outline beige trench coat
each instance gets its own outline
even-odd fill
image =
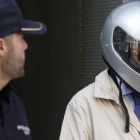
[[[135,114],[128,104],[124,97],[124,101],[128,109],[128,110],[130,117],[130,132],[128,133],[125,132],[125,115],[123,109],[120,104],[119,99],[119,91],[116,85],[109,75],[108,74],[107,70],[105,70],[96,77],[95,82],[96,83],[91,84],[77,93],[71,100],[68,105],[65,114],[63,122],[61,131],[60,138],[59,140],[140,140],[140,124]]]

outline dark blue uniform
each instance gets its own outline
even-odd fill
[[[18,93],[13,88],[8,85],[0,91],[0,140],[31,140],[31,130],[30,132],[28,121],[26,115],[25,109],[23,104],[21,100],[18,96]]]

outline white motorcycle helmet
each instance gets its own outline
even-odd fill
[[[123,82],[130,86],[130,88],[140,94],[140,2],[138,1],[134,1],[136,2],[132,2],[125,4],[121,5],[111,12],[106,21],[101,35],[102,53],[103,57],[105,61],[108,65],[118,76]]]

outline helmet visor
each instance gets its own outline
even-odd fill
[[[113,38],[113,44],[114,48],[123,60],[124,61],[128,64],[131,68],[140,73],[140,41],[132,37],[121,29],[120,27],[116,27],[114,31]]]

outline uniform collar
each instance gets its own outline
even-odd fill
[[[97,76],[96,75],[95,82],[95,90],[94,97],[99,98],[107,99],[115,101],[116,103],[120,105],[119,98],[119,90],[114,82],[108,73],[108,69],[106,69]]]
[[[1,99],[7,102],[10,102],[10,91],[11,89],[9,84],[7,85],[0,91],[0,95]]]

